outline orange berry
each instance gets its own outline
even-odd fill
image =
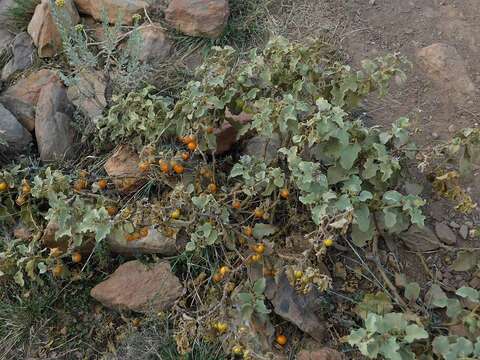
[[[150,169],[150,165],[149,163],[145,161],[146,162],[141,162],[139,165],[139,167],[140,171],[144,173],[149,171]]]
[[[82,259],[82,255],[78,252],[74,252],[76,253],[73,253],[71,259],[72,257],[72,262],[76,263],[80,263]]]
[[[8,185],[5,181],[1,181],[3,182],[0,182],[0,192],[3,192],[7,190],[8,189]]]
[[[140,237],[141,236],[143,238],[148,236],[149,232],[149,228],[148,227],[144,227],[139,230]]]
[[[262,255],[258,254],[254,254],[256,255],[252,255],[251,258],[252,262],[258,262],[262,259]]]
[[[216,283],[217,283],[223,280],[223,276],[219,273],[217,273],[213,275],[212,280]]]
[[[253,235],[253,229],[249,226],[247,226],[244,230],[244,234],[249,237]]]
[[[182,174],[184,171],[184,167],[180,164],[175,164],[174,166],[173,164],[173,169],[175,173],[180,174]]]
[[[194,141],[192,141],[188,143],[187,146],[189,150],[194,151],[197,149],[197,143]]]
[[[84,170],[82,170],[79,172],[79,176],[82,178],[86,178],[88,176],[88,172]]]
[[[182,159],[185,161],[189,160],[190,156],[191,155],[187,152],[183,152],[181,155]]]
[[[254,246],[254,252],[260,255],[262,255],[265,251],[266,248],[264,244],[262,243],[260,243]]]
[[[135,241],[139,239],[140,239],[140,234],[138,232],[134,232],[132,233],[128,235],[127,234],[126,240],[129,241]]]
[[[278,335],[276,338],[276,342],[280,345],[282,346],[286,344],[288,340],[286,336],[284,335]]]
[[[287,199],[289,196],[289,190],[285,188],[280,191],[280,196],[285,199]]]
[[[181,141],[185,144],[188,144],[192,142],[195,142],[195,138],[192,136],[191,135],[183,137]]]
[[[25,194],[27,194],[31,192],[31,187],[26,179],[25,178],[22,182],[22,192]]]
[[[86,189],[87,185],[87,181],[86,180],[82,178],[75,181],[74,186],[74,190],[78,191],[82,191],[82,190]]]
[[[106,209],[109,216],[113,216],[117,213],[118,209],[116,207],[112,206],[108,206]]]
[[[264,210],[260,208],[256,208],[254,214],[256,218],[263,218],[264,214]]]
[[[108,183],[106,179],[102,179],[98,181],[97,186],[98,184],[99,189],[104,190],[107,186]]]
[[[174,219],[179,219],[181,215],[181,213],[180,209],[177,209],[173,211],[170,215],[171,218]]]
[[[210,183],[208,186],[208,191],[211,193],[216,193],[218,189],[217,190],[217,185],[214,183]]]
[[[163,160],[159,160],[159,162],[160,168],[163,173],[168,173],[169,171],[169,165]]]
[[[235,209],[239,209],[241,208],[241,204],[240,201],[236,200],[232,203],[232,207]]]
[[[214,132],[214,128],[212,127],[208,127],[206,130],[206,131],[208,134],[212,134]]]
[[[56,247],[55,248],[51,248],[50,251],[50,256],[54,257],[58,257],[62,255],[62,250],[61,252],[60,248]]]
[[[57,264],[53,269],[52,272],[55,277],[60,277],[63,272],[63,266],[61,264]]]
[[[230,272],[230,268],[227,266],[222,266],[219,270],[220,274],[223,276],[227,275]]]

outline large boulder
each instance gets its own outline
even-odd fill
[[[170,54],[172,48],[172,44],[166,32],[157,24],[150,24],[139,29],[141,35],[143,40],[140,50],[139,59],[141,61],[153,64],[161,62],[167,58]]]
[[[107,237],[107,242],[112,252],[128,256],[139,254],[154,254],[166,256],[172,256],[178,254],[182,247],[181,241],[171,237],[168,237],[158,230],[150,226],[148,234],[146,237],[133,241],[128,241],[125,236],[125,233],[114,233]]]
[[[115,272],[106,280],[94,287],[91,291],[91,296],[107,307],[118,310],[130,310],[138,312],[147,313],[152,311],[156,313],[162,311],[168,310],[183,293],[183,288],[179,280],[172,272],[168,262],[161,262],[151,265],[146,265],[137,260],[133,260],[125,263],[119,266]]]
[[[75,77],[76,81],[68,88],[67,93],[69,100],[90,119],[95,123],[102,115],[103,111],[107,105],[106,93],[107,85],[107,80],[104,74],[99,71],[83,71]]]
[[[22,71],[32,66],[34,59],[34,46],[31,37],[25,32],[17,34],[14,40],[12,45],[12,49],[13,57],[7,63],[2,70],[1,79],[5,81],[18,71]]]
[[[32,139],[31,135],[4,106],[0,104],[0,139],[6,141],[8,145],[8,149],[14,152],[18,152],[23,150],[31,143]]]
[[[228,0],[172,0],[165,12],[165,18],[169,24],[182,33],[192,36],[197,36],[211,38],[218,38],[222,33],[227,23],[229,15],[229,9]]]
[[[43,0],[36,8],[33,16],[28,26],[27,30],[32,38],[34,43],[38,49],[38,55],[43,58],[55,56],[61,48],[62,44],[61,36],[53,16],[51,6],[49,0]],[[61,24],[67,29],[77,24],[80,20],[78,12],[72,0],[65,0],[63,6],[56,9],[58,16],[64,24]]]
[[[15,85],[7,89],[0,98],[0,102],[15,116],[21,124],[30,131],[33,131],[35,124],[35,108],[42,88],[51,83],[56,82],[60,82],[60,79],[54,71],[43,69],[31,74],[27,77],[18,81]]]
[[[109,23],[113,24],[116,23],[119,18],[119,14],[122,14],[120,19],[122,24],[131,24],[133,15],[141,13],[151,5],[147,1],[139,0],[74,0],[77,6],[79,11],[92,17],[98,21],[102,21],[102,11],[106,10]]]
[[[124,145],[120,145],[105,163],[104,167],[108,175],[113,181],[115,185],[120,191],[127,192],[135,191],[145,182],[139,170],[139,165],[140,159],[138,154],[128,146]]]
[[[447,93],[446,95],[452,98],[456,103],[463,104],[473,97],[477,94],[477,90],[467,71],[465,63],[461,56],[453,46],[441,43],[434,44],[417,51],[417,56],[420,65],[428,76],[444,91]]]
[[[41,161],[51,161],[60,160],[68,156],[73,144],[75,133],[71,123],[71,116],[73,108],[67,97],[66,88],[60,82],[54,82],[43,87],[40,93],[37,105],[35,119],[35,131],[38,148],[40,155]]]

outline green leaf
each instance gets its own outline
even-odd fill
[[[405,298],[411,302],[413,302],[417,300],[420,294],[420,287],[418,283],[414,282],[407,284],[407,286],[405,288]]]
[[[268,310],[263,300],[257,299],[255,302],[255,312],[262,314],[269,314],[270,312],[269,308]]]
[[[456,292],[457,295],[468,299],[473,302],[479,302],[480,295],[479,291],[470,287],[464,287],[466,286],[459,288]]]
[[[397,217],[395,213],[387,209],[383,209],[384,218],[385,226],[388,228],[393,228],[395,225],[397,221]]]
[[[429,337],[427,331],[423,328],[415,324],[410,324],[412,325],[408,325],[405,329],[406,333],[406,335],[403,339],[409,343],[411,343],[415,341],[415,340],[424,339],[428,339]]]
[[[253,301],[253,296],[251,294],[247,293],[238,293],[238,295],[237,296],[242,303],[252,303]]]
[[[191,252],[195,250],[196,246],[195,242],[191,241],[186,244],[186,251]]]
[[[384,193],[383,198],[384,202],[390,205],[392,205],[399,204],[403,197],[399,192],[395,191],[391,190],[393,191],[388,191]]]
[[[257,239],[262,239],[273,234],[277,231],[277,227],[273,226],[275,225],[260,223],[258,223],[254,226],[253,231],[253,236]]]
[[[375,232],[375,228],[372,226],[370,226],[368,231],[366,232],[362,232],[357,224],[352,224],[352,229],[351,234],[352,240],[355,245],[359,247],[363,247],[372,239]]]
[[[13,278],[16,284],[21,285],[19,286],[24,287],[25,283],[24,281],[23,272],[20,270],[16,272]]]
[[[471,269],[475,266],[477,265],[479,259],[478,254],[478,252],[474,251],[459,251],[457,255],[457,257],[451,266],[454,271],[467,271]]]
[[[340,154],[340,165],[346,170],[348,170],[352,168],[354,163],[358,157],[358,155],[361,150],[361,146],[357,144],[352,144],[347,146],[343,149],[342,150]]]
[[[361,205],[356,208],[355,207],[354,213],[359,229],[362,232],[366,232],[369,230],[371,221],[370,216],[370,212],[368,206],[365,204],[359,204]]]
[[[263,294],[265,290],[266,286],[266,280],[265,278],[261,278],[257,280],[256,280],[253,286],[253,290],[256,295],[258,296]]]

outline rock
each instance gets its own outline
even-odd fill
[[[107,87],[107,80],[104,74],[99,71],[88,71],[86,70],[77,75],[75,83],[68,88],[67,95],[70,101],[95,123],[102,115],[103,111],[107,105],[106,93]]]
[[[98,21],[102,21],[102,11],[106,9],[109,23],[115,24],[119,18],[119,13],[121,16],[120,20],[122,24],[131,24],[133,21],[132,17],[136,14],[143,13],[144,8],[149,8],[150,4],[146,1],[140,0],[75,0],[78,10],[82,13],[90,16]]]
[[[183,289],[179,280],[172,272],[168,262],[161,262],[151,265],[144,265],[140,261],[134,260],[125,263],[119,266],[115,272],[106,280],[95,286],[91,291],[91,296],[107,307],[119,310],[130,310],[145,313],[152,311],[156,313],[162,311],[168,310],[183,293]]]
[[[301,350],[297,355],[296,359],[299,360],[342,360],[344,359],[343,355],[339,352],[333,349],[327,348],[323,348],[316,350]]]
[[[38,101],[41,89],[50,83],[59,82],[60,80],[56,73],[50,70],[43,69],[31,74],[27,77],[18,81],[15,85],[7,89],[0,98],[0,102],[8,109],[27,130],[33,131],[35,124],[35,107]]]
[[[42,0],[40,4],[35,9],[34,14],[28,26],[27,30],[32,38],[35,45],[38,49],[38,55],[42,58],[55,56],[61,48],[62,44],[60,33],[54,20],[51,10],[49,0]],[[57,9],[59,15],[66,24],[64,24],[67,28],[76,25],[80,20],[78,12],[72,0],[65,0],[63,7]]]
[[[125,145],[121,145],[116,150],[112,156],[105,163],[104,167],[108,175],[112,178],[115,185],[118,189],[124,192],[129,192],[134,191],[140,187],[144,183],[144,179],[140,175],[138,166],[139,166],[140,159],[137,153],[129,147]]]
[[[440,243],[437,237],[431,228],[427,224],[423,227],[412,225],[407,231],[401,232],[398,236],[404,243],[408,248],[414,251],[422,252],[431,251],[440,248]]]
[[[167,34],[161,27],[159,24],[153,24],[142,27],[139,31],[143,39],[143,43],[141,44],[139,60],[145,62],[152,64],[158,63],[163,61],[170,55],[172,44]]]
[[[417,57],[421,66],[430,78],[449,93],[457,103],[464,103],[470,98],[475,95],[477,91],[475,86],[468,74],[464,61],[453,46],[441,43],[437,43],[421,49],[417,51]]]
[[[435,232],[438,238],[444,243],[448,245],[453,245],[457,242],[457,238],[455,234],[450,228],[449,226],[444,223],[439,222],[435,222]]]
[[[469,234],[469,227],[465,224],[461,226],[459,230],[460,235],[465,241],[468,238]]]
[[[221,155],[231,150],[232,146],[237,142],[237,130],[229,122],[225,122],[220,129],[215,129],[216,141],[216,148],[215,155]],[[229,118],[234,122],[240,125],[245,124],[251,121],[252,117],[248,114],[243,112],[238,115],[232,115],[227,109],[225,116]]]
[[[8,145],[8,150],[15,152],[20,152],[26,148],[32,141],[32,136],[13,115],[10,111],[7,110],[4,106],[0,104],[0,138],[6,141]]]
[[[272,163],[276,159],[278,158],[278,151],[281,145],[280,137],[278,134],[274,134],[271,138],[267,138],[263,136],[256,136],[248,140],[245,148],[244,153],[253,157],[256,157],[263,160],[268,164]]]
[[[286,320],[289,321],[318,341],[322,340],[326,327],[326,322],[320,317],[322,306],[322,297],[316,289],[311,290],[308,294],[304,295],[297,292],[290,284],[285,273],[282,273],[276,281],[270,278],[267,281],[267,285],[265,295],[271,302],[274,307],[274,312]]]
[[[0,28],[0,51],[4,49],[7,49],[8,45],[11,43],[14,38],[13,34],[8,31],[8,30],[4,28]]]
[[[68,156],[73,144],[75,133],[71,125],[71,120],[72,106],[67,97],[66,89],[60,82],[55,82],[49,84],[42,88],[37,104],[35,119],[35,131],[38,148],[40,155],[41,161],[51,161],[60,160]]]
[[[192,36],[198,36],[210,38],[218,38],[222,33],[227,23],[229,15],[229,8],[227,0],[172,0],[165,12],[165,20],[176,29],[185,34]]]
[[[34,58],[34,49],[33,42],[29,35],[25,32],[23,32],[18,34],[15,38],[13,42],[12,48],[13,56],[5,66],[2,71],[1,79],[5,81],[18,71],[22,71],[32,66]]]
[[[58,239],[55,238],[55,235],[59,228],[58,222],[50,221],[45,228],[42,235],[41,239],[41,243],[46,247],[51,249],[54,248],[59,248],[62,252],[66,252],[68,248],[68,237],[62,237]]]
[[[124,255],[130,256],[138,254],[155,254],[167,256],[171,256],[176,255],[180,252],[182,247],[180,241],[177,241],[177,239],[165,236],[161,232],[150,226],[148,235],[145,237],[135,241],[127,241],[123,233],[113,234],[107,237],[107,242],[109,245],[112,252]]]

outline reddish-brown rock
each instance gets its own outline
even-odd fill
[[[108,21],[112,24],[116,23],[119,18],[119,14],[121,14],[121,24],[131,24],[133,15],[143,13],[144,9],[150,6],[148,2],[141,0],[75,0],[75,3],[81,13],[89,15],[98,21],[102,21],[102,12],[105,8],[107,12]]]
[[[124,145],[120,145],[115,151],[111,157],[106,162],[104,166],[105,169],[110,178],[112,178],[115,185],[120,191],[127,192],[134,191],[140,187],[144,182],[144,181],[139,170],[139,166],[140,158],[136,152],[128,146]]]
[[[17,119],[28,131],[33,131],[35,124],[35,107],[38,101],[41,89],[48,84],[55,82],[60,82],[60,79],[55,72],[46,69],[42,69],[31,74],[27,77],[18,81],[16,84],[6,90],[0,98],[0,101]]]
[[[229,8],[227,0],[172,0],[165,12],[165,17],[168,23],[181,32],[191,36],[197,36],[211,38],[216,38],[221,35],[227,23],[229,15]]]
[[[159,24],[152,24],[145,26],[141,27],[139,31],[143,39],[140,49],[139,60],[145,62],[153,64],[158,63],[166,59],[169,55],[171,51],[172,44],[166,32],[161,27]]]
[[[168,262],[160,262],[155,264],[149,265],[142,264],[140,261],[134,260],[125,263],[119,266],[115,272],[106,280],[94,287],[91,291],[91,296],[106,306],[118,310],[129,310],[146,313],[152,311],[157,312],[169,309],[174,303],[183,293],[183,289],[179,280],[172,272]]]
[[[28,26],[27,30],[38,49],[38,53],[39,57],[51,57],[56,55],[61,48],[62,44],[61,36],[53,17],[51,7],[49,0],[43,0],[36,8],[33,16]],[[77,24],[80,20],[78,12],[72,0],[65,0],[63,7],[57,7],[58,17],[64,21],[67,28]]]
[[[321,348],[323,349],[314,350],[308,351],[310,350],[303,350],[298,353],[296,359],[299,360],[343,360],[344,358],[342,354],[335,350],[328,348]]]

